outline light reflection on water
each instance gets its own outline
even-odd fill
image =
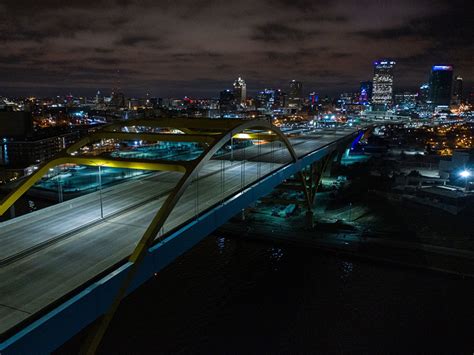
[[[346,281],[350,278],[353,271],[354,264],[352,262],[343,260],[345,261],[341,261],[341,265],[342,271],[340,276],[341,278],[341,280]]]
[[[268,249],[268,251],[270,254],[270,262],[272,266],[274,271],[278,271],[278,267],[284,255],[284,252],[282,248],[274,247],[272,247]]]
[[[216,239],[216,243],[220,254],[222,254],[224,251],[225,247],[225,243],[226,239],[223,237],[217,237]]]

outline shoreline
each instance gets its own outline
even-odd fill
[[[318,224],[312,229],[302,228],[303,221],[297,225],[278,227],[252,220],[244,224],[240,221],[231,220],[212,234],[222,234],[226,237],[252,239],[267,242],[272,242],[312,248],[331,253],[340,254],[354,258],[384,263],[410,268],[420,269],[465,278],[474,278],[474,252],[420,243],[374,237],[369,233],[358,231],[343,230],[333,233],[323,232],[318,229]]]

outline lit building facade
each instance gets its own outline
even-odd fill
[[[449,106],[451,102],[452,85],[453,77],[453,67],[450,65],[436,65],[432,67],[430,78],[430,101],[433,106]]]
[[[385,110],[391,106],[393,102],[393,93],[394,71],[395,61],[389,60],[379,60],[374,62],[374,74],[373,81],[372,102],[372,106],[374,110]]]
[[[458,105],[462,103],[463,89],[463,78],[457,75],[454,81],[453,93],[452,102],[454,105]]]
[[[237,105],[240,105],[245,106],[247,97],[246,88],[246,84],[244,80],[240,77],[239,77],[234,81],[233,86],[233,92],[235,100]]]
[[[255,100],[256,108],[257,110],[265,112],[269,111],[273,108],[275,100],[275,91],[270,89],[265,89],[265,90],[258,93]]]
[[[289,88],[288,107],[292,109],[300,109],[302,105],[303,101],[303,87],[301,82],[294,80],[293,79],[290,83]]]
[[[418,93],[408,92],[405,92],[401,93],[395,94],[395,105],[396,103],[398,109],[403,110],[410,110],[415,108],[418,100]]]
[[[278,89],[274,91],[274,98],[273,109],[277,109],[276,110],[286,107],[287,100],[287,96],[285,92],[284,92],[280,89]]]

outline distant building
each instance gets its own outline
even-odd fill
[[[395,104],[397,105],[398,109],[405,110],[410,110],[415,108],[417,103],[418,98],[418,94],[417,93],[409,92],[405,92],[401,93],[395,94]]]
[[[50,137],[27,140],[15,140],[7,141],[2,145],[0,161],[2,165],[9,166],[16,168],[22,168],[43,162],[53,157],[62,150],[78,140],[80,136],[80,131]]]
[[[453,67],[450,65],[436,65],[432,67],[430,78],[430,101],[433,106],[449,106],[451,102],[452,85],[453,75]]]
[[[419,103],[424,104],[430,103],[429,102],[430,88],[429,83],[424,83],[420,86],[419,90],[419,94],[418,99]]]
[[[111,98],[109,104],[109,106],[111,106],[115,108],[122,108],[126,107],[126,102],[124,94],[116,90],[115,89],[112,93]]]
[[[233,91],[228,89],[220,92],[219,99],[219,106],[221,113],[229,113],[235,111],[235,96]]]
[[[450,159],[446,159],[440,160],[439,164],[439,168],[440,176],[444,178],[458,178],[460,177],[456,174],[460,171],[466,168],[474,168],[474,149],[460,149],[454,151],[452,156]]]
[[[382,60],[374,61],[373,93],[372,91],[372,106],[375,111],[384,111],[392,105],[393,101],[393,93],[394,71],[395,61],[386,59]]]
[[[286,107],[287,103],[287,94],[280,89],[278,89],[274,91],[274,96],[273,109],[274,109],[278,110],[283,108]]]
[[[98,105],[103,104],[104,102],[104,98],[100,91],[101,90],[98,90],[95,97],[95,104]]]
[[[259,92],[256,97],[255,104],[257,110],[260,111],[269,111],[273,108],[275,100],[275,91],[270,89],[266,89],[264,90]]]
[[[21,139],[25,139],[32,136],[33,132],[33,123],[32,116],[31,112],[19,111],[0,111],[0,139],[7,138]]]
[[[240,105],[245,106],[247,97],[246,90],[246,84],[244,80],[240,77],[238,77],[233,84],[233,92],[235,100],[237,105]]]
[[[372,81],[365,81],[360,83],[360,89],[359,102],[362,104],[366,104],[371,102],[373,89],[373,85]]]
[[[293,79],[290,83],[289,88],[288,107],[292,109],[300,109],[302,105],[303,101],[303,90],[302,83],[298,81],[294,80]]]
[[[458,76],[457,75],[454,81],[453,93],[452,102],[454,105],[458,105],[461,104],[463,95],[463,81],[462,77]]]
[[[340,107],[343,108],[347,105],[349,105],[353,103],[355,94],[353,93],[345,92],[347,93],[341,93],[339,98],[338,101]]]
[[[317,109],[319,102],[319,94],[315,92],[311,92],[309,95],[309,99],[308,104],[309,102],[309,108],[313,111],[317,110]]]

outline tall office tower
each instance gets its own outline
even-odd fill
[[[286,93],[281,90],[282,89],[277,89],[276,91],[275,89],[274,98],[273,109],[280,109],[285,107],[286,105],[287,97]]]
[[[246,84],[244,80],[239,76],[234,82],[233,85],[233,91],[236,102],[239,106],[239,104],[244,106],[246,102]]]
[[[113,89],[112,93],[111,94],[111,99],[109,105],[110,106],[117,108],[121,108],[126,107],[125,97],[123,93],[118,91],[118,89]]]
[[[451,102],[452,85],[453,75],[453,67],[449,65],[436,65],[432,67],[430,78],[430,101],[433,106],[449,106]]]
[[[457,75],[454,81],[453,93],[452,102],[454,105],[458,105],[461,104],[462,100],[463,90],[463,81],[462,77],[458,76]]]
[[[256,97],[256,106],[257,110],[266,111],[267,111],[271,110],[274,104],[275,91],[270,89],[265,89],[265,90],[258,93]]]
[[[301,108],[303,101],[303,94],[302,83],[298,81],[294,80],[293,79],[290,83],[289,91],[288,106],[290,108],[294,108],[298,109]]]
[[[365,81],[360,83],[360,91],[359,102],[362,104],[366,104],[370,102],[372,98],[372,92],[373,88],[372,81]]]
[[[372,106],[374,110],[385,110],[390,107],[393,101],[393,83],[394,77],[393,73],[395,64],[395,61],[384,59],[386,60],[379,60],[374,62],[374,74],[373,81],[372,102]]]
[[[95,103],[96,105],[104,103],[104,98],[99,89],[96,94],[95,101]]]
[[[229,113],[235,111],[235,99],[234,92],[230,90],[226,89],[228,90],[221,91],[220,94],[219,101],[219,105],[221,113]]]

